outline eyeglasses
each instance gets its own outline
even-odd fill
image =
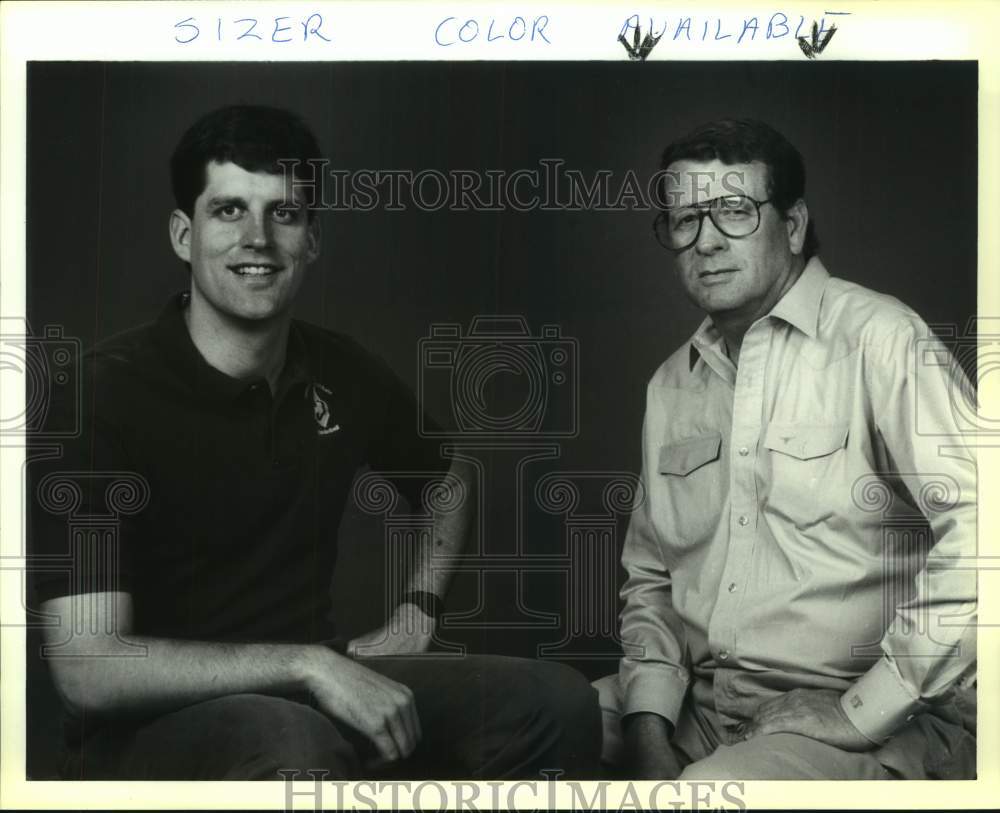
[[[705,217],[709,217],[717,230],[728,238],[742,238],[751,235],[760,227],[760,208],[772,200],[758,201],[748,196],[730,195],[715,198],[690,207],[669,208],[660,212],[653,222],[654,233],[658,242],[666,249],[677,252],[687,249],[697,242]]]

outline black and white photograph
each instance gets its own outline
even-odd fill
[[[20,782],[42,788],[140,787],[151,805],[159,787],[205,787],[206,808],[223,803],[216,783],[257,783],[247,797],[277,807],[375,807],[374,797],[411,807],[601,809],[624,794],[637,809],[747,809],[758,783],[817,780],[838,792],[914,779],[967,788],[997,776],[997,754],[983,749],[977,653],[987,645],[977,600],[990,586],[979,451],[996,431],[980,399],[997,323],[983,289],[983,104],[980,59],[853,59],[845,51],[851,18],[788,15],[785,59],[687,59],[662,52],[727,24],[739,38],[743,18],[618,15],[617,59],[484,59],[458,49],[479,39],[546,43],[561,33],[557,7],[551,14],[427,16],[445,60],[308,58],[301,61],[34,59],[23,65],[23,314],[3,305],[3,385],[23,388],[23,410],[3,413],[4,455],[15,449],[22,511],[4,534],[5,619],[14,603],[23,664]],[[180,3],[172,38],[233,36],[238,16],[187,15]],[[295,15],[288,36],[336,41],[329,15]]]

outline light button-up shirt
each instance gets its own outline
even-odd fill
[[[751,718],[760,702],[797,687],[842,691],[842,706],[858,730],[879,744],[929,701],[940,697],[975,665],[975,573],[953,567],[958,557],[975,555],[976,466],[952,399],[959,384],[955,366],[927,364],[926,358],[951,358],[920,318],[899,301],[831,276],[814,257],[786,295],[745,333],[737,367],[724,352],[722,337],[707,318],[691,340],[660,367],[649,383],[643,434],[644,499],[633,512],[622,557],[629,578],[623,588],[622,639],[626,649],[620,670],[626,713],[653,711],[676,723],[687,690],[731,726]]]

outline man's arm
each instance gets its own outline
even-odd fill
[[[236,693],[289,694],[306,690],[314,696],[321,711],[337,721],[348,724],[370,738],[383,758],[392,761],[410,756],[420,738],[420,726],[410,689],[320,645],[202,642],[132,635],[133,616],[131,595],[122,591],[61,597],[42,603],[42,611],[59,619],[59,626],[46,628],[46,643],[57,647],[48,660],[56,689],[71,712],[113,717],[166,712],[198,702]]]
[[[453,572],[449,562],[461,553],[471,524],[476,496],[476,472],[469,463],[456,458],[440,487],[460,490],[453,510],[435,511],[433,531],[430,538],[422,541],[414,557],[415,565],[404,592],[425,592],[444,598]],[[426,651],[432,641],[438,621],[424,612],[415,604],[406,602],[399,605],[385,626],[353,639],[348,646],[348,654],[360,656],[397,655]]]
[[[624,735],[626,754],[626,763],[629,769],[629,778],[638,780],[675,779],[680,775],[682,769],[671,744],[673,733],[673,725],[661,716],[651,712],[638,712],[623,718]]]
[[[972,389],[947,349],[920,320],[915,319],[881,343],[882,357],[871,373],[876,425],[902,481],[927,520],[935,542],[917,578],[914,598],[898,607],[882,641],[883,657],[845,693],[840,702],[848,718],[870,740],[880,744],[911,717],[926,708],[926,704],[944,696],[976,660],[976,573],[965,563],[976,555],[977,481],[973,427],[963,425],[957,407]],[[943,359],[952,360],[951,366],[940,366]]]
[[[882,641],[883,656],[842,695],[832,691],[794,691],[761,705],[747,731],[748,736],[780,732],[800,733],[849,750],[866,750],[882,743],[913,716],[926,708],[926,703],[944,695],[976,660],[976,580],[974,571],[961,568],[962,559],[976,556],[976,469],[971,444],[974,427],[962,426],[953,405],[960,402],[968,385],[957,365],[946,367],[927,363],[951,358],[948,350],[915,318],[878,343],[868,377],[876,429],[894,463],[894,469],[927,519],[936,542],[916,580],[916,596],[897,607]]]
[[[673,608],[671,578],[661,551],[661,542],[651,515],[652,484],[648,477],[648,427],[644,422],[642,480],[646,497],[633,511],[623,548],[622,563],[629,575],[620,592],[624,605],[621,615],[621,633],[624,649],[619,674],[624,701],[623,722],[629,768],[639,778],[675,778],[680,770],[669,744],[690,679],[685,663],[685,635],[683,623]],[[650,409],[657,408],[647,398],[647,422]]]
[[[625,603],[621,615],[621,634],[625,652],[619,670],[624,702],[622,722],[629,776],[638,779],[674,779],[681,770],[669,742],[688,686],[688,673],[683,664],[683,640],[682,623],[672,607],[670,576],[659,555],[657,541],[645,506],[640,506],[632,515],[621,560],[629,575],[621,593]]]

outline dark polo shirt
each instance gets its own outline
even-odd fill
[[[422,485],[448,468],[439,454],[440,442],[418,436],[418,406],[411,392],[386,365],[345,336],[297,321],[292,323],[286,365],[274,395],[264,380],[236,380],[211,367],[194,347],[183,317],[187,294],[175,296],[157,321],[104,341],[83,357],[83,404],[57,403],[54,410],[79,409],[83,430],[80,438],[64,444],[62,458],[30,465],[29,494],[34,498],[28,534],[33,554],[59,561],[70,553],[70,524],[108,513],[107,484],[115,473],[139,475],[148,486],[148,502],[137,514],[118,513],[118,553],[112,558],[108,547],[92,546],[89,563],[74,575],[49,568],[38,572],[34,580],[37,601],[99,588],[127,590],[134,598],[135,630],[139,634],[189,639],[313,641],[333,637],[330,588],[337,550],[337,531],[357,470],[363,466],[397,475],[395,483],[412,504],[419,504]],[[70,512],[38,492],[44,476],[59,472],[80,483],[81,503]]]

